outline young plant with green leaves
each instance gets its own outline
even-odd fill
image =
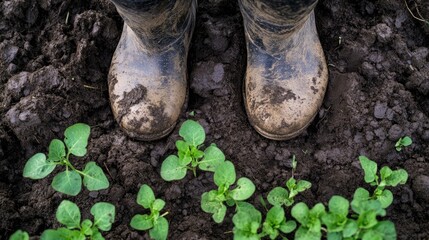
[[[234,228],[233,230],[234,236],[234,240],[257,240],[267,236],[271,239],[275,239],[283,233],[287,234],[293,231],[296,227],[296,222],[292,220],[293,221],[286,221],[284,209],[280,206],[275,206],[271,208],[268,212],[265,220],[262,224],[261,232],[259,232],[260,226],[261,228],[262,215],[254,206],[246,202],[238,202],[237,205],[237,211],[232,220],[234,224]]]
[[[391,191],[384,188],[389,187],[395,187],[399,184],[406,184],[408,177],[408,173],[403,169],[393,170],[387,166],[381,168],[377,175],[378,168],[377,163],[371,160],[364,156],[359,156],[360,163],[365,175],[364,178],[365,182],[370,184],[372,186],[377,186],[373,193],[370,199],[376,199],[380,202],[382,207],[386,208],[392,204],[393,200],[393,195]],[[361,192],[365,192],[366,190],[362,188],[357,189]]]
[[[20,230],[18,230],[12,234],[9,238],[9,240],[29,240],[29,234],[27,232]]]
[[[164,160],[161,166],[161,176],[164,180],[169,181],[178,180],[182,179],[186,176],[187,170],[191,170],[195,177],[197,168],[201,170],[214,172],[217,166],[225,161],[225,157],[222,151],[214,144],[211,145],[203,151],[201,149],[205,140],[205,132],[202,126],[198,122],[191,120],[187,120],[182,125],[179,131],[179,135],[184,139],[176,141],[176,146],[178,151],[178,155],[170,155]]]
[[[81,157],[86,156],[88,140],[90,133],[90,128],[88,125],[81,123],[77,123],[67,128],[64,133],[64,141],[57,139],[52,140],[49,146],[48,158],[44,153],[37,153],[30,158],[25,165],[23,172],[23,177],[34,179],[42,179],[48,176],[58,166],[65,166],[65,171],[60,172],[54,177],[51,186],[57,191],[68,195],[75,196],[81,191],[82,183],[90,191],[95,191],[108,188],[109,186],[109,181],[101,168],[93,161],[87,163],[84,170],[80,171],[73,166],[70,161],[70,155]]]
[[[296,170],[297,164],[296,158],[294,154],[292,160],[292,175],[290,179],[286,183],[287,189],[282,187],[276,187],[270,191],[267,197],[268,202],[272,205],[280,205],[280,206],[284,205],[288,207],[293,205],[295,196],[304,191],[311,188],[311,182],[304,180],[298,180],[298,181],[294,178],[294,174]]]
[[[160,215],[160,211],[165,207],[165,202],[161,199],[156,199],[153,191],[147,184],[141,186],[137,196],[137,203],[145,208],[150,210],[150,214],[143,214],[145,215],[138,214],[133,217],[130,224],[133,229],[145,231],[149,229],[149,234],[152,239],[159,240],[165,240],[168,234],[169,224],[167,220],[164,216],[168,214],[168,211]]]
[[[400,152],[404,146],[405,147],[410,146],[412,143],[412,139],[410,137],[406,136],[405,137],[401,137],[396,143],[395,145],[396,151]]]
[[[112,225],[115,219],[115,206],[109,203],[104,202],[100,202],[93,205],[90,211],[94,218],[94,220],[86,219],[81,222],[81,214],[80,210],[76,204],[67,200],[63,200],[60,204],[57,210],[56,217],[59,222],[65,226],[57,229],[49,229],[44,231],[41,236],[40,240],[68,240],[72,239],[77,240],[83,240],[87,239],[94,240],[103,240],[104,238],[100,231],[110,231]]]
[[[325,213],[325,206],[321,203],[317,203],[311,210],[305,203],[301,202],[293,206],[291,211],[291,215],[295,218],[300,225],[295,233],[295,240],[317,240],[321,239],[322,235],[322,225],[321,218]]]
[[[251,197],[255,190],[255,186],[251,180],[245,177],[239,178],[236,182],[236,175],[235,168],[232,162],[226,161],[217,166],[214,175],[214,181],[218,188],[217,190],[212,190],[208,192],[203,193],[201,199],[201,206],[202,210],[208,213],[211,213],[213,220],[217,223],[223,222],[227,209],[224,203],[229,206],[234,206],[239,201],[243,201]],[[234,184],[236,188],[230,189]]]

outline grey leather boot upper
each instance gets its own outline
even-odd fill
[[[327,68],[322,48],[316,30],[313,9],[318,1],[312,0],[295,1],[265,0],[261,1],[251,0],[239,0],[244,23],[247,49],[247,66],[243,91],[245,107],[251,124],[262,136],[276,140],[285,140],[296,136],[306,129],[317,113],[322,103],[327,84],[328,76]]]
[[[121,38],[113,57],[109,74],[109,90],[111,106],[116,120],[124,131],[131,137],[143,140],[153,140],[161,138],[168,134],[174,127],[186,103],[187,93],[187,56],[195,21],[196,0],[165,0],[161,1],[145,0],[136,1],[112,0],[124,21],[124,26]]]

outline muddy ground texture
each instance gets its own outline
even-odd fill
[[[399,239],[429,239],[429,48],[428,25],[413,18],[407,9],[404,0],[357,1],[351,0],[321,0],[316,10],[318,29],[329,66],[330,78],[328,91],[318,116],[304,134],[292,140],[279,142],[264,139],[253,130],[247,119],[242,102],[241,87],[245,66],[245,55],[242,19],[235,1],[209,0],[199,2],[197,24],[189,59],[190,93],[188,109],[181,117],[179,123],[191,118],[199,121],[207,132],[206,143],[216,143],[235,164],[239,176],[246,176],[255,182],[257,190],[251,201],[258,205],[257,196],[267,194],[269,190],[284,183],[291,173],[290,158],[295,154],[298,160],[298,177],[313,182],[312,189],[299,196],[298,200],[312,205],[320,200],[325,203],[336,193],[350,199],[357,186],[365,186],[357,158],[362,153],[382,165],[405,168],[411,174],[407,184],[393,189],[395,201],[388,211],[388,216],[396,225]],[[231,239],[232,222],[227,220],[222,224],[215,224],[209,215],[200,210],[200,195],[214,187],[211,173],[200,173],[196,178],[189,174],[184,180],[172,183],[164,182],[159,175],[161,161],[174,151],[180,123],[171,135],[162,140],[154,142],[140,142],[129,138],[117,127],[109,105],[106,79],[111,57],[121,34],[122,22],[109,0],[74,1],[70,0],[2,0],[0,4],[0,215],[0,238],[5,239],[17,229],[27,230],[32,236],[39,236],[45,228],[59,227],[54,213],[61,200],[68,199],[77,203],[88,218],[91,205],[103,200],[112,203],[117,207],[117,217],[112,230],[104,235],[108,239],[143,239],[148,237],[145,233],[132,230],[129,225],[132,216],[145,211],[134,202],[139,186],[145,183],[153,187],[157,196],[166,200],[170,226],[169,239]],[[111,187],[106,190],[89,193],[86,189],[75,197],[69,197],[54,191],[50,186],[53,176],[37,181],[22,178],[22,171],[26,160],[37,151],[46,151],[51,138],[62,138],[64,129],[76,122],[85,122],[92,126],[88,156],[71,160],[80,168],[89,160],[96,161],[108,174]],[[429,4],[423,0],[417,1],[406,0],[411,11],[429,18]],[[405,135],[411,136],[415,143],[398,154],[394,147],[395,141]],[[226,219],[232,218],[231,210]]]

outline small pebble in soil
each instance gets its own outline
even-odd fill
[[[97,191],[91,191],[89,194],[90,197],[93,198],[97,198],[99,194],[99,192]]]
[[[383,43],[387,43],[391,41],[392,37],[392,31],[390,27],[383,23],[379,23],[381,24],[376,25],[375,29],[377,34],[377,40]]]
[[[414,180],[412,184],[412,188],[418,199],[419,199],[424,202],[429,202],[429,176],[425,175],[418,175]]]
[[[374,108],[374,117],[378,119],[383,119],[385,116],[387,109],[388,108],[386,103],[383,103],[377,102]]]
[[[388,136],[389,140],[393,141],[397,141],[401,136],[402,138],[403,130],[400,125],[396,124],[395,124],[389,129],[388,134]]]

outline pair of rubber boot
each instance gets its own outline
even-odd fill
[[[322,103],[327,84],[327,68],[322,48],[315,27],[314,10],[317,0],[238,0],[244,23],[247,49],[247,66],[243,90],[244,102],[250,123],[262,136],[276,140],[285,140],[299,135],[311,123]],[[109,90],[112,109],[115,117],[121,127],[129,136],[142,140],[154,140],[164,137],[172,131],[182,111],[186,107],[188,93],[187,84],[187,55],[195,23],[197,0],[112,0],[124,21],[124,27],[122,35],[112,60],[109,76]]]

